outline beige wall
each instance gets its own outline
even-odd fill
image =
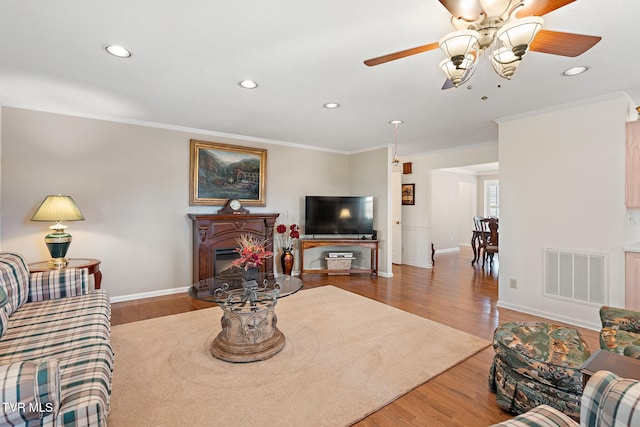
[[[471,232],[473,225],[472,219],[477,205],[477,177],[473,175],[452,172],[444,170],[433,170],[431,176],[431,222],[432,228],[431,239],[437,251],[458,250],[460,245],[470,246]]]
[[[502,121],[499,126],[500,148],[500,182],[501,188],[499,305],[599,330],[598,309],[600,305],[543,295],[543,248],[600,253],[608,256],[608,287],[606,304],[617,305],[624,304],[624,277],[623,246],[626,242],[626,211],[624,200],[625,121],[628,108],[626,96],[614,95]],[[517,289],[510,288],[510,279],[517,279]]]
[[[249,209],[255,212],[281,212],[302,220],[304,216],[304,195],[309,194],[348,194],[351,176],[349,155],[256,141],[239,140],[186,130],[173,130],[4,107],[2,111],[1,206],[1,249],[21,252],[30,262],[49,258],[43,240],[48,224],[30,222],[30,217],[47,194],[65,193],[73,196],[87,220],[67,224],[74,239],[68,257],[94,257],[102,260],[103,286],[114,298],[144,293],[161,294],[190,284],[192,267],[191,226],[187,213],[215,213],[219,207],[189,206],[188,195],[189,165],[189,142],[190,138],[268,149],[267,172],[267,207]],[[371,168],[387,168],[386,154],[375,153],[355,155],[353,162],[370,164]],[[382,182],[376,179],[374,187],[355,183],[355,189],[372,194]],[[387,202],[383,198],[377,201],[378,206]]]
[[[385,148],[349,155],[349,192],[353,195],[369,195],[374,196],[374,229],[378,232],[379,246],[379,268],[381,275],[389,276],[391,272],[391,238],[390,197],[391,167],[391,161],[389,155],[389,149]]]

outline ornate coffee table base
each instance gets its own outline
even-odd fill
[[[255,362],[269,359],[281,351],[285,344],[285,336],[277,327],[277,317],[275,313],[275,307],[279,299],[293,294],[299,291],[303,285],[302,281],[295,277],[284,275],[277,278],[269,278],[261,272],[255,280],[249,280],[245,277],[227,276],[204,279],[192,285],[187,292],[193,298],[218,304],[223,311],[221,322],[221,330],[210,345],[209,350],[213,357],[227,362],[240,363]]]
[[[221,322],[222,330],[212,342],[210,348],[211,353],[214,357],[228,362],[241,363],[260,361],[271,358],[283,349],[285,342],[285,335],[276,327],[277,321],[275,310],[276,300],[270,301],[256,302],[244,305],[220,305],[224,312]]]
[[[236,363],[245,363],[265,360],[271,358],[283,349],[285,342],[285,338],[281,331],[276,329],[275,334],[268,340],[256,345],[252,345],[230,346],[219,339],[220,335],[211,343],[210,350],[211,354],[216,358],[224,361]]]

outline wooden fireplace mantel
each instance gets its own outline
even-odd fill
[[[245,214],[187,214],[192,221],[193,255],[193,283],[215,276],[214,271],[215,249],[234,248],[238,246],[236,239],[243,234],[250,234],[262,239],[268,239],[267,251],[273,251],[273,235],[275,222],[279,215],[278,213],[249,213]],[[273,278],[273,262],[270,260],[263,265],[263,270],[269,278]]]

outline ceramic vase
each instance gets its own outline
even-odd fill
[[[287,275],[291,275],[292,269],[293,271],[294,261],[294,256],[291,249],[283,249],[283,252],[281,256],[281,265],[283,274]]]

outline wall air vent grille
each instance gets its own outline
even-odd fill
[[[607,270],[608,258],[606,254],[598,253],[591,253],[553,249],[544,249],[544,278],[545,282],[544,295],[567,298],[578,301],[602,305],[607,303]]]

